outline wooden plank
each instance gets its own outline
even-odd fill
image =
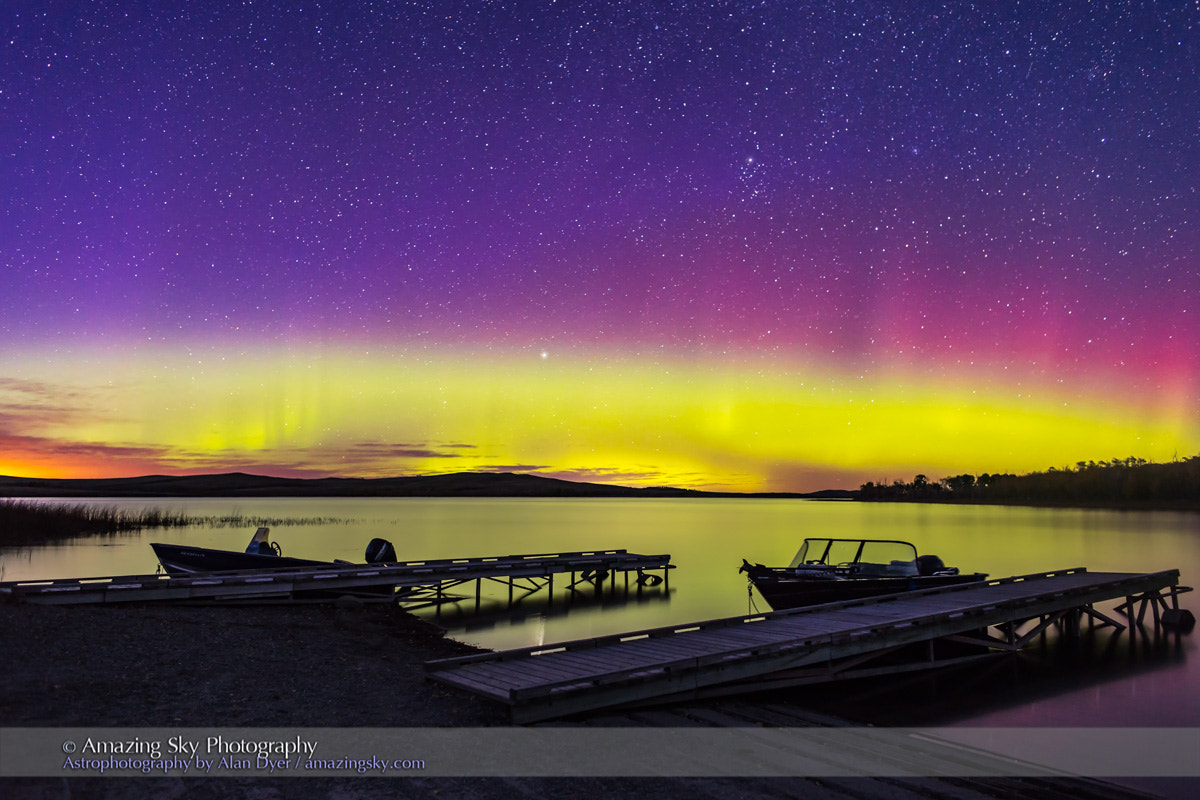
[[[529,663],[520,665],[524,668],[514,670],[511,664],[479,665],[471,674],[480,677],[486,676],[488,680],[499,685],[503,682],[511,691],[541,686],[592,679],[595,674],[593,670],[567,669],[558,664],[538,664]]]
[[[609,648],[605,655],[609,656],[604,663],[595,663],[590,667],[595,675],[617,675],[629,670],[651,668],[693,659],[701,655],[703,651],[681,648],[665,649],[656,647],[648,648],[639,642],[637,647]]]
[[[753,643],[767,641],[777,637],[770,636],[770,632],[735,632],[728,629],[710,631],[694,631],[670,637],[658,637],[639,641],[652,642],[660,646],[686,646],[692,648],[699,647],[710,649],[722,647],[737,647]]]
[[[600,674],[609,670],[614,663],[612,658],[604,658],[593,656],[583,652],[565,652],[556,655],[553,661],[561,664],[568,668],[584,673]],[[519,669],[527,662],[536,663],[543,660],[550,660],[539,657],[532,657],[523,661],[515,661],[505,662]]]
[[[775,623],[777,628],[794,636],[814,636],[847,630],[862,626],[862,622],[847,618],[832,612],[827,618],[808,618],[797,620],[782,619]]]
[[[471,691],[476,691],[475,686],[483,687],[481,691],[493,697],[499,698],[506,702],[512,702],[512,682],[503,678],[498,678],[488,671],[473,671],[465,670],[455,672],[453,681],[441,681],[453,686],[460,686]]]
[[[638,658],[639,662],[647,664],[672,661],[704,654],[712,651],[712,646],[706,646],[703,642],[650,640],[646,639],[619,645],[609,645],[598,652],[608,657],[609,661],[619,666],[624,664],[628,658]]]
[[[732,632],[728,631],[691,633],[687,635],[689,641],[708,646],[711,651],[729,650],[768,645],[795,638],[784,631],[764,631],[750,632]]]
[[[565,663],[575,664],[582,668],[593,669],[597,674],[608,673],[634,667],[639,668],[674,662],[683,659],[694,657],[701,652],[688,649],[675,649],[671,650],[649,649],[643,646],[636,648],[622,646],[618,648],[606,648],[594,651],[570,651],[552,656],[556,660],[562,659]]]
[[[780,635],[779,629],[775,624],[767,622],[756,622],[738,626],[732,626],[698,632],[694,635],[717,639],[736,639],[748,641],[776,638]]]
[[[533,675],[541,676],[546,682],[552,682],[602,674],[610,669],[602,665],[586,664],[555,658],[531,658],[521,661],[499,662],[494,666],[497,675],[509,675],[515,684],[524,685],[529,684],[528,676]],[[481,668],[489,665],[476,665]],[[631,657],[631,661],[637,657]]]

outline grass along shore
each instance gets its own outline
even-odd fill
[[[133,508],[87,504],[49,503],[3,498],[0,502],[0,547],[22,547],[96,535],[111,535],[136,532],[147,528],[208,527],[272,527],[302,524],[333,524],[347,522],[337,518],[273,518],[238,515],[206,516],[167,511],[155,507]]]

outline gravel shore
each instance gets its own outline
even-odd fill
[[[312,605],[233,607],[193,606],[0,606],[0,668],[7,677],[0,699],[0,716],[7,725],[36,726],[107,725],[111,726],[252,727],[285,726],[325,727],[476,726],[508,724],[503,707],[426,682],[423,661],[474,651],[442,636],[438,630],[391,606]]]
[[[424,661],[474,652],[471,648],[443,637],[438,629],[391,606],[91,606],[49,607],[0,603],[0,720],[5,727],[484,727],[509,725],[507,711],[500,705],[426,681]],[[849,779],[461,778],[49,778],[0,780],[0,798],[109,798],[127,800],[158,798],[285,798],[345,800],[356,798],[555,798],[750,798],[765,800],[841,798],[915,800],[926,797],[973,800],[989,797],[1084,797],[1114,800],[1128,795],[1089,783],[1011,780]],[[685,715],[656,721],[654,716],[572,724],[690,724],[730,712],[706,706],[691,720]]]

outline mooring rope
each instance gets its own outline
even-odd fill
[[[753,598],[753,583],[748,581],[747,585],[748,601],[748,614],[756,614],[760,613]]]

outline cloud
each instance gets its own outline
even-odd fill
[[[9,453],[36,453],[44,457],[123,460],[127,459],[144,460],[157,460],[166,458],[170,452],[169,448],[141,445],[82,442],[36,436],[16,435],[0,428],[0,450]]]
[[[797,461],[799,462],[778,462],[765,465],[764,470],[766,476],[763,491],[796,491],[795,487],[809,487],[803,491],[816,491],[822,489],[857,489],[866,481],[871,479],[867,474],[868,470],[861,468],[842,468],[828,465]]]
[[[527,464],[505,464],[474,467],[473,471],[489,473],[511,473],[534,472],[551,468],[547,465]]]
[[[25,394],[44,395],[48,394],[51,385],[44,382],[27,380],[0,376],[0,391],[8,391]]]
[[[477,446],[465,443],[441,444],[402,442],[356,442],[344,447],[306,448],[268,448],[249,450],[230,448],[216,450],[164,449],[160,460],[171,472],[223,472],[236,471],[285,477],[327,477],[331,476],[386,477],[430,472],[424,465],[419,471],[404,467],[404,461],[461,458]],[[470,471],[484,471],[471,466]]]
[[[345,451],[347,458],[356,459],[396,459],[461,458],[462,454],[455,452],[444,452],[448,449],[475,449],[474,445],[464,444],[438,445],[406,443],[358,442],[352,445]]]
[[[88,390],[46,382],[0,377],[0,435],[34,436],[40,433],[56,440],[62,437],[44,434],[48,431],[116,419],[113,415],[103,410],[103,404],[96,402],[98,390]]]
[[[332,469],[324,462],[308,464],[283,456],[277,458],[265,453],[220,453],[202,457],[173,455],[163,459],[164,469],[173,474],[201,474],[239,472],[258,475],[288,478],[364,477],[347,471]]]
[[[90,393],[80,389],[46,382],[0,376],[0,398],[6,392],[22,398],[22,402],[14,403],[0,403],[0,407],[8,406],[21,407],[29,405],[40,407],[48,405],[62,406],[65,401],[80,403],[90,398]]]
[[[614,468],[583,468],[555,469],[551,466],[529,464],[509,466],[502,471],[535,473],[539,476],[571,481],[623,485],[636,485],[640,486],[655,485],[686,486],[690,488],[699,488],[685,476],[675,473],[668,473],[656,470],[633,471]],[[698,481],[700,476],[692,476]]]

